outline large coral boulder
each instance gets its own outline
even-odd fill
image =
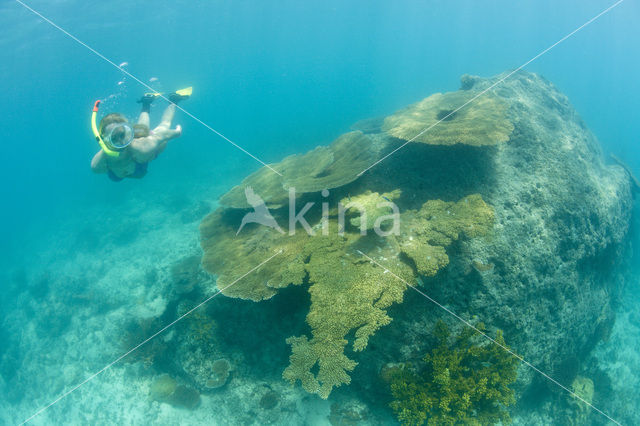
[[[288,157],[275,167],[284,177],[263,168],[222,198],[222,207],[201,222],[204,269],[218,277],[217,287],[227,296],[259,301],[275,297],[286,286],[305,287],[309,296],[299,304],[306,309],[307,333],[292,332],[290,366],[283,366],[284,378],[326,398],[335,387],[355,381],[356,387],[379,388],[378,371],[388,362],[414,362],[433,349],[434,341],[430,331],[439,319],[445,319],[457,334],[463,326],[451,313],[474,323],[483,321],[492,336],[498,327],[513,350],[569,388],[580,370],[580,363],[613,323],[612,306],[624,280],[619,267],[624,256],[632,205],[632,182],[623,167],[605,164],[598,143],[563,94],[540,76],[520,71],[484,93],[504,75],[488,79],[465,76],[461,91],[431,97],[385,119],[382,125],[369,125],[366,134],[358,131],[345,134],[328,147],[320,147],[304,155]],[[248,206],[242,194],[248,184],[264,199],[275,221],[284,228],[291,215],[287,188],[294,185],[303,190],[297,194],[295,212],[307,202],[316,204],[307,216],[314,236],[296,226],[295,234],[254,223],[238,230]],[[384,203],[393,201],[398,210],[399,233],[390,235],[360,235],[391,211]],[[347,219],[341,221],[336,203],[358,202],[369,217],[353,216],[358,208],[347,208]],[[522,366],[518,382],[521,391],[536,378],[549,382]],[[238,278],[278,252],[278,256],[238,282]],[[416,286],[432,300],[407,290],[406,284]],[[388,153],[392,154],[374,167],[368,167]],[[372,151],[352,151],[356,147]]]
[[[606,164],[597,140],[563,94],[549,82],[536,74],[518,72],[490,91],[507,107],[503,114],[514,127],[507,142],[484,148],[459,147],[454,153],[439,147],[410,144],[396,154],[376,172],[390,179],[400,168],[418,180],[412,185],[428,189],[439,183],[451,194],[463,188],[479,193],[494,210],[496,223],[491,238],[464,240],[453,257],[449,249],[450,264],[434,277],[424,279],[424,292],[464,318],[477,319],[502,330],[511,347],[529,361],[569,388],[576,375],[588,373],[581,363],[600,339],[605,338],[614,321],[613,306],[625,280],[623,265],[628,244],[627,238],[632,210],[632,182],[622,166]],[[388,341],[403,341],[398,347],[387,346],[388,363],[416,359],[433,342],[424,325],[449,316],[421,297],[405,299],[403,311],[395,316],[395,326],[383,330],[374,340],[378,344]],[[470,92],[483,91],[504,76],[500,75],[492,78],[463,77],[463,87]],[[549,390],[562,390],[530,369],[522,367],[518,383],[523,387],[535,380]],[[362,371],[364,383],[375,371]],[[378,369],[385,361],[369,359]]]

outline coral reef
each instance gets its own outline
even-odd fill
[[[292,284],[302,284],[305,277],[303,258],[300,253],[308,237],[305,232],[299,232],[292,236],[283,235],[274,229],[262,226],[248,227],[236,237],[236,231],[243,213],[238,216],[234,210],[220,208],[203,220],[200,226],[202,247],[204,251],[202,263],[206,270],[218,276],[217,287],[227,296],[258,301],[269,298],[276,294],[277,288]],[[281,254],[252,274],[235,283],[236,279],[282,249]]]
[[[331,426],[355,426],[361,424],[368,424],[368,422],[370,415],[368,407],[360,401],[356,400],[348,400],[341,403],[336,402],[331,404],[328,420]]]
[[[381,363],[411,361],[429,350],[429,326],[438,320],[434,309],[389,310],[404,299],[405,284],[390,275],[389,270],[411,284],[420,283],[432,298],[463,317],[477,315],[491,324],[498,324],[510,337],[510,343],[532,363],[555,376],[574,354],[587,354],[612,324],[611,305],[622,282],[617,268],[624,253],[631,208],[632,183],[622,167],[604,165],[598,144],[567,100],[553,85],[535,74],[519,72],[456,112],[457,108],[505,76],[484,79],[465,75],[461,91],[435,95],[386,118],[381,130],[379,119],[357,125],[367,133],[353,132],[338,138],[332,146],[289,157],[274,166],[284,177],[263,168],[221,198],[222,207],[204,218],[200,226],[204,269],[217,276],[217,286],[226,296],[259,301],[270,299],[288,285],[306,289],[311,298],[293,302],[309,308],[306,320],[310,330],[296,329],[288,340],[292,352],[282,377],[325,399],[335,387],[355,381],[366,389],[372,387],[370,370]],[[299,224],[291,234],[251,223],[235,235],[248,206],[243,191],[249,184],[265,201],[277,223],[288,223],[290,212],[306,202],[330,204],[328,217],[311,209],[306,215],[313,237]],[[400,233],[393,236],[361,235],[360,228],[369,231],[393,209],[378,205],[388,199],[398,206]],[[410,140],[417,139],[359,177],[357,173],[398,146],[398,139]],[[360,202],[367,213],[365,220],[357,208],[349,208],[343,230],[337,203]],[[366,157],[357,168],[345,160],[365,146]],[[295,186],[298,206],[287,210],[288,186]],[[532,372],[526,371],[518,378],[522,389],[532,383]],[[280,254],[251,274],[243,275],[281,250]],[[365,261],[362,252],[386,267],[388,271]],[[377,347],[375,358],[364,351],[371,343]],[[418,137],[419,132],[441,120],[439,124]],[[397,349],[384,343],[396,341]]]
[[[170,397],[175,391],[177,387],[177,381],[171,377],[167,374],[162,374],[154,380],[150,387],[149,394],[152,399],[159,401],[163,401]]]
[[[640,192],[640,181],[636,178],[631,169],[631,168],[618,157],[612,153],[610,153],[610,158],[613,160],[626,171],[633,185],[633,189],[635,193]]]
[[[388,217],[394,213],[391,202],[401,195],[401,190],[396,190],[381,194],[368,190],[365,192],[353,197],[343,198],[340,202],[347,211],[347,214],[355,214],[356,216],[349,219],[349,223],[353,226],[360,228],[362,232],[372,229],[377,225],[380,226],[379,219]]]
[[[164,325],[159,317],[153,317],[134,320],[125,325],[125,330],[120,343],[122,350],[127,351],[136,346],[141,342],[147,339]],[[166,342],[161,339],[153,339],[127,356],[123,362],[132,363],[141,362],[146,367],[150,367],[157,363],[159,359],[166,350],[167,346]]]
[[[434,334],[438,340],[437,346],[423,358],[425,365],[420,365],[417,373],[406,367],[396,367],[395,371],[386,373],[390,378],[390,385],[394,400],[390,405],[403,425],[422,425],[425,421],[430,425],[446,425],[465,424],[476,425],[507,424],[511,422],[506,407],[515,403],[514,391],[509,387],[516,381],[519,359],[507,352],[496,344],[478,340],[479,334],[470,328],[465,328],[454,339],[450,339],[450,333],[444,322],[437,322]],[[495,340],[498,344],[506,347],[502,332],[498,329]],[[482,330],[483,326],[479,323],[478,328]]]
[[[507,105],[504,101],[491,93],[484,93],[472,101],[480,92],[463,90],[443,94],[437,93],[386,118],[382,128],[392,136],[400,139],[413,141],[433,145],[447,145],[462,144],[476,146],[495,145],[509,140],[510,135],[514,128],[506,113]],[[429,130],[421,134],[425,129]]]
[[[280,397],[279,393],[275,391],[270,389],[265,393],[261,396],[259,403],[260,407],[265,410],[270,410],[276,407],[280,401]]]
[[[171,268],[171,276],[175,291],[179,294],[183,294],[190,293],[203,279],[203,272],[200,266],[201,257],[198,255],[191,255],[193,256],[188,256],[175,263]]]
[[[230,375],[231,368],[231,364],[225,359],[218,359],[213,362],[211,366],[211,374],[209,379],[205,382],[205,387],[209,389],[216,389],[221,387],[225,385]]]
[[[571,390],[583,400],[587,402],[586,403],[572,396],[570,398],[569,402],[574,416],[567,419],[567,423],[571,425],[582,425],[587,423],[587,419],[592,409],[585,403],[591,404],[593,401],[595,388],[594,387],[594,382],[589,378],[581,376],[577,376],[571,384]]]
[[[485,203],[479,195],[475,194],[463,199],[456,203],[439,200],[431,200],[425,203],[420,210],[407,212],[402,216],[400,236],[398,236],[399,250],[413,261],[419,274],[423,276],[432,276],[449,263],[449,259],[444,248],[448,246],[463,233],[469,237],[473,237],[487,233],[493,224],[494,216],[492,208]]]
[[[288,201],[290,187],[295,189],[297,194],[312,192],[318,192],[324,189],[331,189],[345,185],[357,179],[359,173],[377,159],[377,152],[370,138],[359,131],[343,134],[328,146],[321,146],[302,155],[296,154],[287,157],[280,162],[270,166],[283,176],[281,176],[265,166],[243,180],[241,184],[233,188],[220,198],[220,203],[225,206],[236,208],[249,208],[244,192],[246,187],[252,187],[256,193],[260,195],[268,207],[279,208]]]
[[[178,384],[176,380],[167,374],[163,374],[155,379],[153,383],[151,384],[149,392],[150,398],[155,401],[167,403],[180,408],[194,409],[200,404],[200,393],[194,389],[181,384]]]
[[[313,337],[291,337],[288,341],[292,348],[290,364],[283,372],[283,377],[293,383],[299,380],[306,391],[326,398],[334,387],[350,383],[349,374],[357,364],[343,353],[349,341],[345,337],[354,331],[353,351],[362,351],[368,345],[368,340],[378,329],[391,321],[385,310],[393,304],[402,302],[405,283],[386,275],[373,264],[365,261],[356,249],[383,260],[394,273],[412,284],[419,275],[427,272],[432,276],[449,262],[445,250],[463,232],[472,237],[487,231],[493,220],[491,208],[476,194],[454,203],[429,201],[418,211],[408,210],[403,221],[413,232],[396,240],[393,236],[385,239],[372,235],[361,235],[356,229],[339,234],[337,219],[330,217],[327,235],[313,237],[302,231],[292,235],[284,235],[268,227],[255,227],[236,236],[227,216],[236,214],[233,210],[219,209],[204,220],[201,227],[202,245],[205,252],[203,264],[210,272],[219,274],[218,285],[227,296],[260,300],[273,296],[279,288],[308,281],[312,304],[306,321],[311,327]],[[227,281],[239,276],[279,248],[284,252],[255,273],[230,287]],[[416,266],[417,274],[411,263],[400,257],[400,252],[408,253]],[[371,191],[363,196],[371,198]]]

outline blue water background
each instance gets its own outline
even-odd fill
[[[517,67],[607,7],[612,1],[488,1],[357,1],[201,2],[183,1],[125,2],[34,1],[28,4],[118,64],[127,60],[129,71],[146,82],[156,76],[165,90],[194,85],[194,98],[183,104],[189,111],[267,163],[277,161],[284,155],[301,152],[332,140],[359,119],[384,115],[435,92],[457,90],[461,73],[489,76]],[[120,93],[119,101],[106,103],[102,110],[119,110],[133,117],[137,111],[135,100],[145,89],[129,78],[119,87],[123,74],[13,1],[0,4],[0,123],[2,147],[0,226],[3,238],[0,258],[12,263],[26,258],[24,241],[53,227],[57,217],[77,216],[81,222],[83,207],[90,206],[117,211],[118,202],[136,193],[152,206],[156,197],[167,192],[188,193],[194,184],[209,181],[231,185],[261,165],[180,112],[176,118],[185,131],[150,168],[149,175],[141,181],[133,180],[116,184],[90,171],[89,162],[97,147],[90,132],[89,121],[93,100]],[[640,174],[638,102],[640,95],[640,39],[637,25],[640,3],[627,1],[525,68],[545,75],[567,95],[608,152],[614,152]],[[162,107],[157,106],[154,115],[156,121]]]
[[[148,84],[151,77],[159,79],[153,86],[166,91],[193,85],[194,95],[183,107],[265,162],[277,162],[284,156],[330,142],[357,120],[387,115],[434,92],[457,91],[461,74],[491,76],[520,66],[613,3],[599,0],[453,1],[214,1],[95,2],[32,0],[28,4],[114,62],[128,62],[127,70]],[[0,313],[14,308],[15,282],[4,281],[15,271],[36,269],[43,249],[66,256],[89,247],[100,257],[102,248],[91,244],[95,235],[83,239],[87,231],[110,233],[121,218],[131,224],[128,208],[132,199],[151,210],[162,211],[170,200],[211,201],[262,165],[179,111],[174,122],[185,130],[150,167],[146,178],[115,183],[90,171],[90,160],[98,149],[90,130],[91,107],[96,99],[106,99],[100,113],[119,111],[134,119],[139,109],[135,101],[146,89],[12,0],[0,2],[0,181],[0,269]],[[541,73],[565,93],[602,144],[604,152],[617,154],[640,176],[639,135],[640,64],[639,3],[629,0],[527,66],[526,70]],[[159,100],[152,113],[152,124],[157,122],[165,104]],[[51,237],[62,232],[76,236],[52,242]],[[112,220],[105,225],[105,211]]]

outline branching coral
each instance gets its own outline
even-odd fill
[[[469,237],[473,237],[487,233],[493,224],[494,216],[492,208],[484,202],[480,196],[476,194],[464,198],[456,203],[439,200],[431,200],[427,202],[417,211],[408,211],[402,215],[401,232],[398,238],[399,250],[413,261],[419,274],[426,276],[433,276],[440,269],[450,263],[444,248],[448,246],[463,233]]]
[[[377,222],[382,217],[389,216],[394,213],[391,202],[401,195],[401,190],[395,190],[391,192],[380,194],[369,190],[354,197],[343,198],[340,202],[345,209],[347,209],[347,213],[356,215],[349,220],[350,224],[363,230],[368,230],[373,229]]]
[[[498,329],[495,340],[499,345],[480,341],[477,332],[470,328],[465,328],[455,339],[450,339],[449,331],[443,322],[439,322],[434,330],[439,345],[423,358],[424,362],[417,372],[404,367],[398,367],[388,375],[391,380],[391,389],[394,399],[390,405],[403,425],[422,425],[426,420],[429,425],[446,425],[467,424],[474,425],[509,424],[511,419],[505,408],[515,402],[514,390],[509,387],[516,379],[519,360],[498,345],[506,347],[502,332]],[[483,326],[479,323],[478,328],[483,330]]]
[[[393,304],[402,302],[406,284],[365,260],[357,250],[381,261],[391,270],[407,282],[415,282],[417,274],[434,274],[449,262],[445,250],[462,232],[472,237],[488,229],[493,219],[492,209],[478,196],[470,196],[456,203],[437,201],[427,202],[419,211],[407,211],[401,215],[401,222],[407,222],[407,236],[382,238],[372,233],[365,235],[352,229],[340,234],[338,220],[334,215],[329,218],[327,235],[311,236],[301,230],[294,235],[282,234],[272,228],[261,226],[247,227],[237,236],[234,229],[240,221],[240,215],[234,209],[219,209],[206,218],[201,225],[202,245],[204,250],[203,265],[210,273],[218,274],[218,286],[226,296],[259,300],[271,297],[283,286],[308,283],[311,297],[311,307],[306,319],[312,330],[312,336],[291,337],[288,341],[293,347],[289,365],[282,376],[293,383],[299,379],[306,390],[326,398],[334,387],[350,383],[349,373],[357,364],[343,353],[353,332],[352,349],[357,352],[365,349],[369,339],[378,329],[392,321],[385,310]],[[283,253],[240,281],[232,282],[281,248]],[[415,264],[401,256],[401,252],[407,254]],[[442,255],[430,256],[437,250]],[[412,252],[408,247],[411,236]],[[322,221],[316,218],[315,227]]]
[[[493,145],[507,141],[514,127],[506,115],[506,103],[491,93],[484,93],[469,103],[479,92],[469,90],[445,93],[437,93],[386,118],[383,127],[390,135],[400,139],[407,140],[433,145],[447,145],[462,144],[474,146]],[[430,129],[421,134],[426,129]]]
[[[353,351],[360,351],[366,348],[369,339],[378,329],[392,321],[384,310],[394,303],[401,303],[406,286],[401,281],[384,276],[373,264],[363,261],[360,255],[349,250],[349,239],[336,236],[313,240],[322,242],[315,244],[306,267],[309,274],[311,305],[307,320],[312,330],[313,337],[309,340],[304,336],[287,339],[293,347],[289,365],[282,376],[294,384],[299,379],[306,391],[327,398],[333,387],[350,383],[349,373],[357,364],[345,356],[344,350],[348,343],[346,336],[354,329]],[[395,272],[409,280],[413,279],[411,269],[396,258],[391,266]],[[369,242],[359,241],[361,250],[367,250]],[[383,254],[392,257],[392,253],[387,246]],[[312,374],[317,364],[318,374]]]

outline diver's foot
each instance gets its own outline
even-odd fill
[[[176,93],[178,92],[174,92],[170,94],[169,94],[168,98],[170,102],[176,104],[181,101],[189,98],[189,95],[182,94]]]
[[[156,94],[146,93],[138,100],[137,99],[137,103],[140,103],[144,105],[142,106],[149,106],[153,103],[157,96]]]

